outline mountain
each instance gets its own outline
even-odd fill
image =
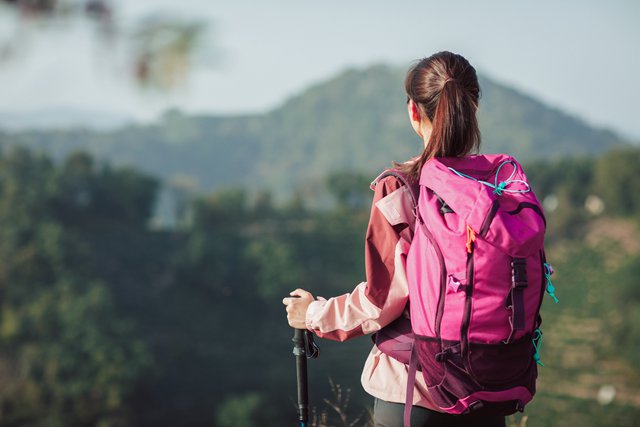
[[[166,179],[177,176],[186,176],[197,182],[201,191],[211,191],[221,187],[240,186],[253,190],[264,188],[272,190],[279,197],[290,195],[295,188],[312,191],[322,185],[327,174],[346,170],[359,172],[372,176],[395,160],[404,160],[418,153],[421,142],[410,128],[406,115],[406,99],[403,86],[405,70],[383,65],[377,65],[362,69],[350,69],[327,81],[314,85],[266,114],[225,117],[221,116],[186,116],[175,110],[167,112],[157,123],[148,125],[131,125],[112,131],[71,130],[33,131],[0,134],[2,146],[23,145],[48,152],[56,158],[62,158],[72,151],[80,149],[88,151],[101,160],[120,165],[129,164]],[[532,97],[481,76],[480,81],[482,92],[479,117],[483,139],[481,152],[508,152],[525,162],[536,159],[596,154],[625,142],[612,131],[594,128],[575,117],[546,105]]]
[[[37,129],[43,130],[60,129],[71,129],[81,127],[87,129],[103,131],[108,130],[112,130],[126,125],[133,122],[132,118],[116,112],[99,111],[69,108],[44,108],[39,110],[23,112],[5,111],[0,111],[0,129],[6,130],[12,132]]]

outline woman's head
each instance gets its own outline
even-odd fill
[[[450,157],[463,156],[477,150],[480,144],[480,133],[476,116],[480,94],[480,88],[475,70],[463,56],[444,51],[420,60],[408,70],[405,81],[409,115],[416,132],[425,139],[425,148],[418,161],[405,167],[407,172],[414,176],[418,175],[423,164],[432,157]]]

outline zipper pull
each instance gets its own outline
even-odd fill
[[[532,338],[532,342],[535,350],[533,357],[537,364],[543,367],[546,366],[541,362],[539,353],[542,343],[542,333],[540,329],[539,328],[534,331],[534,334]]]
[[[476,233],[467,223],[466,228],[466,237],[467,235],[466,248],[468,253],[472,253],[473,252],[474,244],[476,240]]]
[[[552,297],[555,303],[559,302],[558,298],[555,295],[555,288],[551,280],[551,276],[554,272],[554,271],[551,265],[547,263],[544,263],[545,274],[546,282],[547,280],[546,289],[547,293]]]

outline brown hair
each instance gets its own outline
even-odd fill
[[[476,71],[464,57],[444,50],[421,60],[415,64],[408,70],[405,81],[405,88],[407,95],[407,102],[412,99],[418,107],[420,114],[426,115],[432,123],[433,128],[427,145],[417,161],[394,165],[404,172],[417,179],[424,163],[433,157],[461,157],[479,149],[481,137],[476,116],[479,98],[481,94]]]

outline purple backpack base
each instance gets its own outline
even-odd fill
[[[409,426],[416,372],[421,371],[432,400],[442,411],[452,414],[476,412],[508,415],[521,410],[534,397],[539,359],[538,350],[542,340],[540,310],[545,288],[556,300],[550,278],[553,269],[546,263],[544,252],[545,218],[540,204],[531,190],[521,166],[514,158],[504,155],[478,155],[458,158],[433,158],[423,166],[418,184],[395,170],[388,170],[380,176],[394,175],[412,190],[417,207],[416,226],[406,264],[409,285],[410,319],[401,317],[377,333],[373,339],[381,351],[409,365],[404,423]]]

